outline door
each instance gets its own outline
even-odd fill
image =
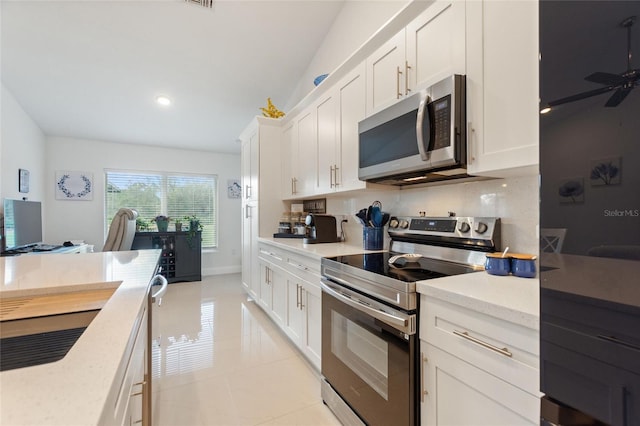
[[[336,189],[335,174],[337,152],[336,151],[336,121],[337,117],[336,110],[336,98],[333,89],[329,94],[320,100],[315,107],[316,111],[316,125],[318,149],[317,161],[318,167],[318,176],[317,193],[323,193],[332,192]]]

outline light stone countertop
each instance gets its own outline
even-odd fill
[[[154,274],[160,250],[75,254],[46,254],[35,256],[0,257],[1,298],[41,294],[50,294],[95,288],[118,287],[113,295],[64,358],[58,362],[0,372],[0,425],[92,425],[99,424],[104,409],[114,409],[105,405],[112,390],[120,388],[119,377],[124,371],[128,360],[123,358],[134,336],[135,326],[147,302],[147,289]]]
[[[284,238],[262,237],[257,239],[259,242],[268,243],[281,248],[289,250],[294,250],[309,257],[316,258],[319,262],[322,257],[329,257],[353,254],[358,254],[372,252],[378,252],[384,250],[364,250],[361,244],[357,245],[345,242],[333,243],[327,243],[305,244],[302,242],[302,238]]]
[[[417,283],[417,292],[433,297],[522,325],[537,330],[539,329],[539,278],[521,278],[513,276],[494,276],[483,271],[466,274],[422,281]],[[302,244],[302,239],[286,238],[258,238],[259,242],[268,243],[281,248],[295,251],[313,258],[318,258],[363,253],[375,251],[364,250],[360,245],[345,243]]]
[[[470,309],[539,331],[539,278],[521,278],[513,276],[494,276],[483,271],[436,279],[421,281],[417,283],[417,291],[421,294],[432,297]]]

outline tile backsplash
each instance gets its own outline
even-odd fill
[[[502,225],[502,248],[509,246],[511,252],[538,254],[539,192],[539,176],[526,176],[514,178],[498,179],[450,184],[420,188],[398,189],[394,187],[384,187],[380,189],[371,189],[327,198],[327,213],[337,215],[345,215],[350,219],[344,226],[348,242],[355,244],[362,243],[362,228],[353,215],[360,209],[369,206],[374,200],[382,201],[384,211],[401,216],[418,216],[421,211],[425,211],[427,216],[447,216],[450,211],[459,216],[487,216],[500,218]]]

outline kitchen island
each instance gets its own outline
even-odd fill
[[[128,365],[128,356],[131,351],[147,305],[148,286],[155,272],[160,250],[139,251],[92,253],[74,255],[56,254],[0,258],[1,299],[47,296],[89,290],[114,289],[113,294],[63,359],[56,362],[0,372],[0,425],[92,425],[104,423],[113,416],[123,375]]]

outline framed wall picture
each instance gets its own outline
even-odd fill
[[[75,200],[88,201],[93,199],[93,174],[88,172],[68,171],[56,171],[56,183],[55,192],[57,200]]]
[[[24,169],[19,169],[19,192],[22,193],[28,193],[29,191],[29,176],[30,174],[28,170]]]
[[[242,189],[241,188],[240,180],[238,179],[229,179],[227,182],[227,192],[228,198],[241,198]]]

